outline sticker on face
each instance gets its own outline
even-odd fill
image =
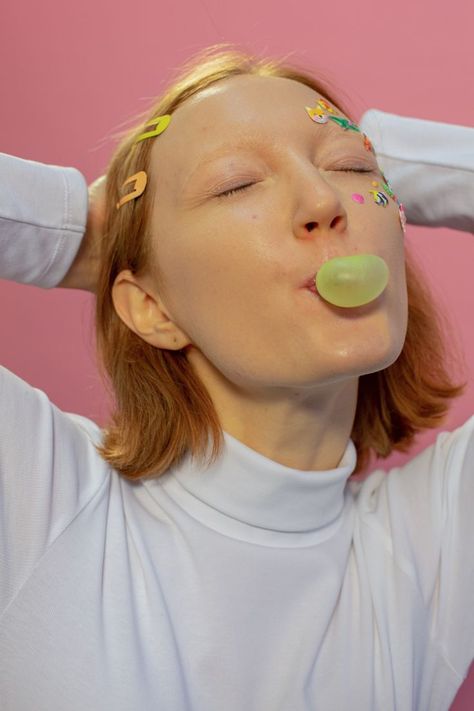
[[[324,124],[328,124],[329,120],[333,121],[346,131],[350,130],[361,134],[361,130],[356,123],[340,115],[324,100],[321,98],[313,108],[306,106],[305,109],[309,116],[315,123]],[[367,150],[371,150],[375,155],[375,152],[370,141],[365,134],[362,134],[364,137],[364,144]]]
[[[352,121],[340,115],[335,115],[334,109],[324,100],[321,98],[313,108],[306,106],[305,109],[309,116],[315,123],[326,124],[331,120],[346,131],[351,130],[362,134],[365,149],[371,152],[375,155],[375,151],[372,143],[366,134],[361,132],[360,128]],[[401,205],[393,191],[387,178],[382,173],[383,181],[382,186],[386,193],[399,205],[399,217],[403,232],[406,233],[406,216]],[[389,200],[386,194],[381,189],[369,191],[376,205],[384,207],[388,206]],[[364,196],[358,193],[353,193],[350,198],[359,204],[365,204]],[[379,183],[372,180],[372,187],[379,188]]]
[[[335,113],[335,110],[331,107],[329,103],[323,99],[319,99],[317,103],[321,108],[330,113]]]
[[[364,142],[364,146],[368,151],[373,153],[375,156],[375,151],[372,143],[365,133],[363,133]]]
[[[406,226],[407,222],[406,217],[402,203],[399,203],[399,216],[402,229],[403,233],[406,234]]]
[[[345,130],[352,130],[360,133],[360,130],[358,126],[347,118],[335,116],[329,116],[330,119],[335,122],[339,125]]]
[[[374,200],[377,205],[380,205],[385,207],[388,206],[389,201],[387,197],[383,192],[374,190],[370,190],[369,192],[373,195]]]
[[[319,107],[314,108],[306,107],[305,108],[308,114],[313,121],[317,123],[324,124],[328,122],[328,116],[324,114]]]

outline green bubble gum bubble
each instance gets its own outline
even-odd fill
[[[318,292],[325,300],[334,305],[348,308],[360,306],[369,303],[379,296],[387,286],[389,275],[389,270],[387,264],[381,257],[371,254],[359,254],[349,256],[333,258],[324,263],[317,273],[315,281]]]

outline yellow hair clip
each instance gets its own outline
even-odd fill
[[[125,181],[121,187],[123,189],[127,185],[134,182],[134,187],[133,191],[129,193],[122,197],[116,205],[117,210],[124,204],[129,201],[134,199],[142,195],[145,189],[147,182],[147,175],[145,171],[141,171],[131,176]]]
[[[171,120],[171,115],[167,114],[155,118],[145,124],[145,127],[157,126],[154,130],[145,132],[139,135],[135,141],[135,143],[150,138],[157,136],[163,132],[168,126]]]
[[[130,183],[134,183],[132,191],[124,196],[117,202],[116,207],[118,209],[126,203],[142,195],[145,189],[147,182],[147,175],[145,171],[140,171],[131,176],[121,185],[121,190]],[[146,123],[144,127],[151,127],[155,126],[154,130],[144,132],[135,139],[135,143],[150,138],[157,136],[163,132],[168,126],[171,120],[171,115],[167,114],[155,118]]]

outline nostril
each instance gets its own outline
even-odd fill
[[[317,224],[316,222],[308,222],[306,226],[307,230],[310,232],[314,229],[316,228]]]

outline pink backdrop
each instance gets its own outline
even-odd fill
[[[472,33],[474,6],[464,0],[435,3],[430,0],[405,0],[383,4],[367,0],[319,3],[312,0],[298,0],[278,9],[274,0],[244,0],[227,4],[221,0],[175,0],[171,3],[89,0],[78,2],[17,0],[2,8],[0,27],[2,108],[0,116],[1,136],[0,151],[45,162],[79,167],[89,181],[103,172],[113,146],[109,136],[135,114],[145,109],[174,69],[200,48],[219,42],[236,42],[248,50],[275,55],[294,53],[294,59],[320,71],[347,99],[357,119],[369,107],[409,116],[471,126],[474,97],[469,89],[473,70]],[[95,365],[91,315],[93,296],[79,291],[45,290],[0,281],[4,318],[0,355],[1,363],[35,386],[44,390],[61,409],[81,413],[103,424],[108,407]],[[472,328],[474,297],[471,269],[474,262],[474,236],[449,230],[409,227],[407,239],[429,273],[429,279],[451,319],[465,357],[470,386],[465,395],[456,402],[443,429],[454,429],[474,413],[474,334]],[[455,711],[474,708],[474,669],[451,707]],[[380,464],[385,468],[401,463],[434,441],[437,431],[426,432],[409,455],[396,455]]]

